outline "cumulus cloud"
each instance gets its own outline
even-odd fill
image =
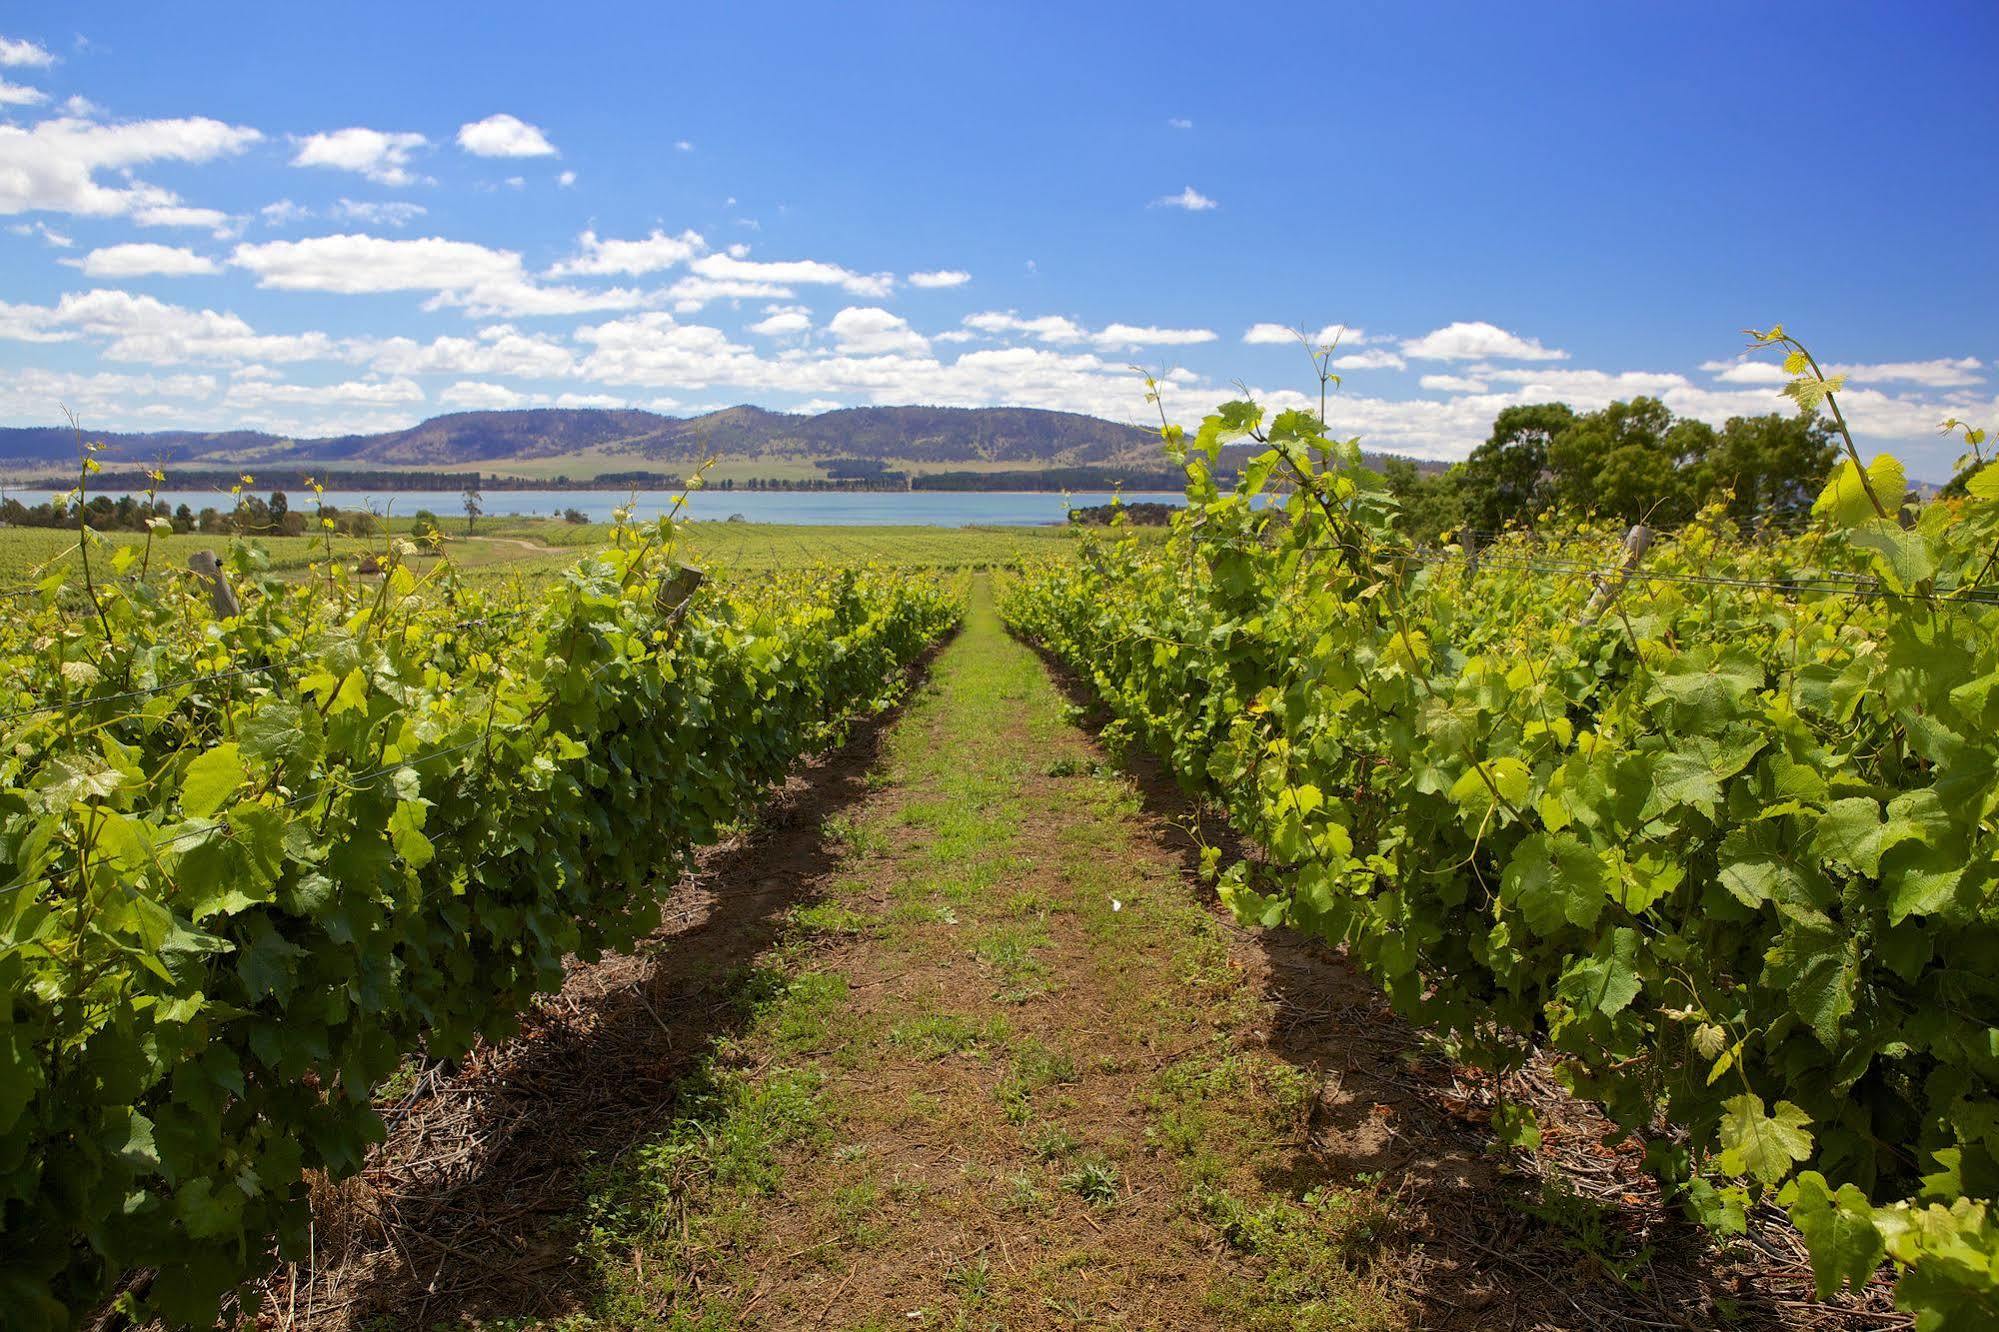
[[[15,67],[35,67],[46,68],[55,64],[55,58],[49,51],[32,41],[25,39],[12,39],[0,35],[0,66]]]
[[[207,309],[194,310],[116,289],[102,288],[63,295],[54,306],[8,305],[0,301],[0,338],[36,342],[68,341],[80,338],[104,341],[101,353],[108,360],[168,365],[210,362],[293,361],[355,359],[358,343],[337,341],[321,331],[301,334],[260,334],[239,316]]]
[[[302,239],[237,245],[229,264],[255,272],[260,286],[274,289],[351,294],[420,291],[433,293],[425,308],[462,307],[476,317],[556,315],[635,308],[647,302],[645,294],[625,288],[597,291],[539,285],[528,279],[519,253],[440,237],[397,239],[358,234],[343,234]]]
[[[505,385],[482,381],[458,381],[438,393],[438,400],[441,405],[473,410],[505,410],[545,404],[548,400],[546,395],[526,393]]]
[[[1151,206],[1176,208],[1191,212],[1218,209],[1217,201],[1202,194],[1190,185],[1178,194],[1163,196],[1152,201]]]
[[[809,331],[812,326],[809,311],[802,307],[774,307],[769,307],[765,318],[748,326],[750,332],[771,337],[793,336]]]
[[[1214,331],[1206,329],[1186,329],[1113,323],[1089,336],[1095,346],[1109,349],[1151,346],[1187,346],[1214,341],[1218,337]]]
[[[147,412],[171,422],[185,422],[196,409],[192,404],[213,397],[219,384],[214,376],[205,374],[139,375],[114,372],[72,372],[23,367],[0,372],[0,415],[17,422],[55,421],[61,406],[67,406],[92,428],[110,429],[141,421]]]
[[[0,214],[42,211],[101,217],[132,216],[144,223],[173,224],[182,205],[177,194],[132,178],[130,170],[148,163],[164,161],[203,163],[239,153],[262,137],[257,130],[204,118],[170,119],[104,124],[68,116],[40,122],[30,129],[0,124]],[[119,184],[105,184],[96,178],[99,171],[122,172]],[[219,213],[201,211],[202,222],[225,217]]]
[[[379,343],[370,363],[374,370],[393,375],[444,373],[463,375],[499,375],[532,378],[553,378],[568,375],[575,365],[572,351],[565,343],[546,335],[525,332],[507,323],[482,327],[473,338],[441,336],[426,344],[398,336]]]
[[[519,158],[556,155],[557,150],[542,130],[510,114],[501,113],[461,126],[457,135],[457,142],[464,151],[483,157]]]
[[[1373,370],[1377,369],[1398,370],[1406,369],[1406,362],[1402,356],[1382,348],[1375,348],[1335,357],[1331,364],[1335,369],[1348,370]]]
[[[808,285],[834,285],[856,296],[879,298],[889,295],[894,286],[894,276],[888,273],[861,274],[839,265],[814,260],[760,261],[747,258],[747,247],[735,246],[728,252],[707,254],[691,261],[688,268],[697,276],[720,282],[730,281],[781,286]]]
[[[275,405],[308,405],[316,407],[327,405],[382,407],[424,402],[426,397],[420,385],[407,378],[354,380],[330,384],[302,384],[263,379],[239,379],[231,383],[222,400],[225,407],[259,407]]]
[[[562,188],[569,188],[575,185],[577,178],[577,173],[572,170],[563,170],[556,178],[558,186]]]
[[[936,270],[910,273],[906,280],[914,287],[930,289],[953,288],[964,285],[972,279],[970,273],[962,270]]]
[[[1429,360],[1567,360],[1568,352],[1543,347],[1538,340],[1520,336],[1483,321],[1459,321],[1402,343],[1401,351],[1407,358]]]
[[[1933,388],[1965,387],[1982,383],[1984,364],[1974,356],[1903,362],[1828,364],[1824,368],[1828,375],[1844,375],[1856,388],[1871,383],[1905,382]],[[1725,383],[1769,385],[1784,385],[1792,378],[1780,365],[1765,360],[1706,361],[1699,367]]]
[[[79,268],[88,276],[113,279],[152,275],[163,276],[209,275],[221,271],[214,260],[185,248],[148,243],[124,243],[92,250],[81,259],[62,261]]]
[[[0,78],[0,106],[20,106],[37,105],[47,100],[47,94],[41,90],[27,85],[13,84]]]
[[[419,179],[410,169],[412,154],[428,145],[428,139],[419,132],[386,132],[365,128],[354,127],[309,135],[301,141],[291,165],[303,167],[322,167],[355,172],[376,183],[396,187],[413,184]]]
[[[928,352],[928,341],[910,327],[905,319],[879,307],[846,307],[837,312],[826,327],[844,351],[862,355]]]
[[[1425,374],[1419,380],[1420,387],[1426,390],[1459,393],[1482,393],[1487,391],[1489,386],[1486,382],[1462,376],[1446,374]]]
[[[1216,340],[1217,334],[1207,329],[1181,329],[1113,323],[1100,330],[1092,331],[1064,316],[1019,317],[1014,311],[985,311],[966,316],[961,322],[969,329],[993,335],[1019,334],[1050,344],[1088,344],[1107,349],[1200,344]]]
[[[677,313],[694,313],[716,300],[782,299],[791,297],[795,294],[791,288],[767,282],[732,280],[720,280],[691,276],[677,279],[664,293]]]
[[[1290,326],[1268,322],[1258,322],[1245,331],[1242,340],[1247,345],[1299,345],[1301,332]],[[1324,326],[1306,335],[1315,348],[1336,342],[1343,346],[1358,346],[1368,342],[1369,338],[1363,330],[1333,324]]]
[[[1167,123],[1170,128],[1181,130],[1191,130],[1195,124],[1191,119],[1183,117],[1173,117],[1168,119]]]
[[[647,237],[637,240],[602,239],[592,230],[583,231],[578,241],[579,252],[575,257],[559,262],[549,269],[549,276],[596,275],[641,275],[673,267],[704,251],[707,243],[700,234],[688,229],[676,237],[656,228]]]

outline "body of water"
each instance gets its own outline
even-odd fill
[[[1020,526],[1064,523],[1068,505],[1080,507],[1110,503],[1110,492],[1007,492],[845,492],[702,490],[690,494],[685,516],[703,520],[725,520],[733,516],[760,523],[822,525]],[[612,490],[496,490],[482,493],[485,515],[557,517],[570,507],[583,511],[593,522],[609,522],[614,509],[633,502],[637,519],[656,517],[672,507],[676,492]],[[408,517],[425,508],[446,519],[464,515],[460,491],[405,492],[328,490],[324,499],[329,506]],[[205,506],[227,510],[233,501],[226,492],[172,492],[159,495],[170,507],[185,503],[197,513]],[[1184,504],[1183,493],[1123,492],[1124,501]],[[311,512],[310,492],[286,491],[292,508]]]

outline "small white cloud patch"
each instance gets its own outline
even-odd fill
[[[557,155],[557,150],[541,129],[510,114],[501,113],[461,126],[456,141],[464,151],[481,157],[519,158]]]
[[[1153,200],[1151,206],[1175,208],[1191,212],[1212,210],[1219,207],[1217,201],[1201,193],[1190,185],[1177,194],[1164,196]]]

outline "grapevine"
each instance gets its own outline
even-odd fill
[[[1897,1296],[1926,1329],[1999,1326],[1999,972],[1999,608],[1982,585],[1999,546],[1999,466],[1979,461],[1962,495],[1898,514],[1906,483],[1898,461],[1848,452],[1823,490],[1810,532],[1745,539],[1718,505],[1652,548],[1624,577],[1612,569],[1622,532],[1582,522],[1567,531],[1419,551],[1396,532],[1393,497],[1316,415],[1229,402],[1188,438],[1167,425],[1166,447],[1186,468],[1188,505],[1163,547],[1116,535],[1011,581],[1001,607],[1011,626],[1070,664],[1190,789],[1219,803],[1269,859],[1217,868],[1220,896],[1245,922],[1293,927],[1344,948],[1405,1014],[1446,1032],[1467,1059],[1504,1074],[1538,1045],[1554,1056],[1565,1082],[1645,1141],[1648,1162],[1694,1215],[1720,1232],[1741,1231],[1759,1198],[1782,1203],[1805,1238],[1822,1292],[1866,1281],[1885,1260],[1901,1273]],[[1787,350],[1801,408],[1836,407],[1839,388],[1781,327],[1755,337]],[[1260,445],[1228,490],[1213,479],[1224,445]],[[1531,1145],[1532,1115],[1511,1105],[1495,1121]]]

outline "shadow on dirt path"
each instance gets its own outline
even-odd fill
[[[1268,1049],[1311,1075],[1321,1088],[1286,1189],[1299,1195],[1322,1183],[1383,1182],[1401,1206],[1407,1253],[1396,1279],[1425,1329],[1640,1329],[1671,1328],[1898,1329],[1912,1325],[1879,1282],[1862,1297],[1819,1302],[1803,1245],[1778,1213],[1763,1214],[1747,1240],[1720,1248],[1662,1198],[1634,1143],[1618,1141],[1612,1123],[1559,1088],[1543,1059],[1509,1081],[1509,1095],[1533,1106],[1545,1137],[1538,1157],[1499,1148],[1490,1130],[1492,1080],[1447,1058],[1436,1042],[1394,1013],[1378,986],[1325,946],[1286,929],[1256,930],[1237,926],[1199,874],[1204,844],[1220,847],[1224,861],[1256,857],[1217,813],[1186,794],[1155,755],[1136,747],[1107,760],[1134,781],[1155,848],[1178,861],[1190,892],[1225,925],[1269,1000]],[[1095,736],[1109,716],[1083,681],[1050,654],[1037,652],[1055,685]]]
[[[404,1327],[501,1317],[558,1317],[588,1297],[572,1223],[583,1206],[592,1176],[673,1117],[676,1084],[744,1019],[735,997],[746,971],[780,933],[787,911],[814,898],[841,852],[827,830],[864,795],[882,742],[901,706],[856,723],[846,744],[801,768],[762,806],[746,833],[701,855],[699,868],[667,895],[662,926],[632,952],[574,965],[562,989],[524,1015],[518,1037],[477,1047],[458,1065],[430,1064],[383,1110],[390,1134],[358,1178],[315,1191],[313,1257],[307,1264],[278,1270],[264,1283],[265,1318],[277,1326],[350,1327],[377,1317]],[[913,694],[942,644],[908,673]]]

